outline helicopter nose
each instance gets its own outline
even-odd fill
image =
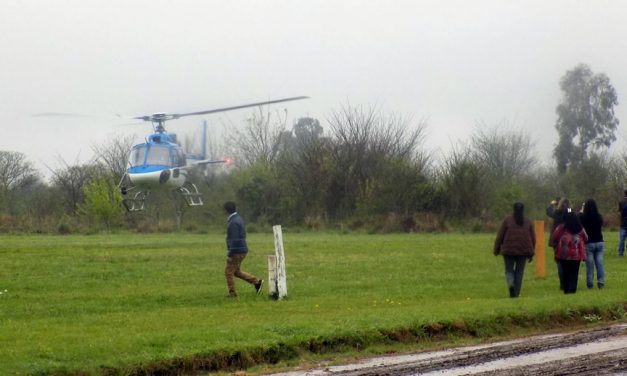
[[[161,184],[165,184],[163,183],[167,182],[170,176],[170,170],[163,170],[160,175],[159,178],[160,185]]]

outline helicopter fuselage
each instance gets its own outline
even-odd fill
[[[165,190],[170,190],[179,188],[185,184],[188,173],[185,168],[187,163],[185,154],[180,146],[172,141],[176,141],[174,134],[158,133],[152,135],[148,138],[148,142],[136,145],[131,150],[129,161],[130,166],[127,170],[127,175],[132,186],[146,191]]]

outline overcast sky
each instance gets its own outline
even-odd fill
[[[430,150],[446,150],[453,144],[468,137],[476,123],[504,124],[528,131],[537,143],[538,153],[547,160],[556,141],[555,108],[560,99],[559,78],[579,63],[587,63],[595,73],[607,73],[621,101],[627,88],[627,1],[452,1],[448,0],[428,1],[244,1],[66,0],[62,1],[0,0],[0,108],[2,133],[0,149],[24,152],[38,168],[58,167],[57,155],[69,162],[90,160],[92,145],[116,134],[146,135],[152,129],[147,125],[122,126],[119,120],[106,115],[120,114],[134,116],[160,112],[188,112],[306,94],[310,100],[278,105],[288,110],[288,124],[300,116],[320,118],[323,127],[330,111],[347,104],[379,107],[382,111],[429,121],[426,144]],[[621,151],[627,137],[627,108],[620,103],[615,112],[621,121],[617,135],[622,141],[611,149]],[[104,116],[100,118],[55,119],[29,116],[41,112],[64,112]],[[215,129],[251,113],[247,109],[242,113],[206,117]],[[187,119],[186,123],[200,124],[203,118]],[[175,121],[168,128],[177,132]]]

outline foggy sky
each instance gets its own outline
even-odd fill
[[[312,99],[275,106],[272,110],[288,109],[288,124],[302,115],[318,118],[325,127],[329,112],[347,104],[379,107],[383,112],[428,120],[426,147],[441,152],[470,135],[476,123],[514,127],[531,133],[541,157],[549,160],[553,145],[557,142],[555,108],[560,101],[559,79],[577,64],[586,62],[595,73],[607,73],[621,103],[627,91],[627,1],[307,1],[117,1],[72,0],[68,1],[0,0],[0,107],[2,134],[0,149],[24,152],[38,168],[58,167],[57,155],[69,162],[86,162],[92,156],[91,145],[118,134],[149,134],[150,125],[125,125],[112,114],[135,116],[159,112],[188,112],[306,94]],[[615,113],[621,121],[617,134],[620,141],[611,148],[621,152],[627,142],[627,109],[619,103]],[[252,111],[205,117],[213,128],[224,128],[224,123],[238,123]],[[30,117],[41,112],[65,112],[102,116],[68,119]],[[199,125],[203,118],[181,120],[181,127]],[[179,125],[171,121],[168,129],[177,132]]]

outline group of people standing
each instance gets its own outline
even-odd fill
[[[603,218],[599,212],[595,199],[587,199],[577,213],[572,207],[569,199],[564,198],[554,200],[546,211],[547,215],[552,218],[553,222],[549,244],[555,251],[555,258],[561,289],[567,294],[576,292],[580,261],[586,261],[586,284],[589,289],[594,288],[594,273],[596,269],[597,281],[597,288],[602,289],[605,285],[605,276],[603,263],[604,251],[604,241],[602,232]]]
[[[588,199],[578,212],[573,209],[569,200],[565,198],[553,200],[546,211],[547,215],[553,219],[549,241],[549,245],[554,249],[554,258],[556,263],[561,288],[565,294],[575,293],[577,289],[580,263],[586,261],[586,284],[589,289],[594,288],[594,274],[596,269],[597,287],[601,290],[605,285],[605,276],[603,263],[604,245],[602,230],[603,218],[594,199]],[[510,297],[514,298],[519,296],[526,262],[531,262],[534,255],[536,239],[534,227],[530,220],[524,216],[524,206],[520,201],[513,204],[513,214],[504,219],[498,232],[494,245],[494,255],[503,255],[505,266],[505,275]],[[627,218],[624,234],[627,238]],[[627,216],[627,205],[624,205],[626,216]]]

